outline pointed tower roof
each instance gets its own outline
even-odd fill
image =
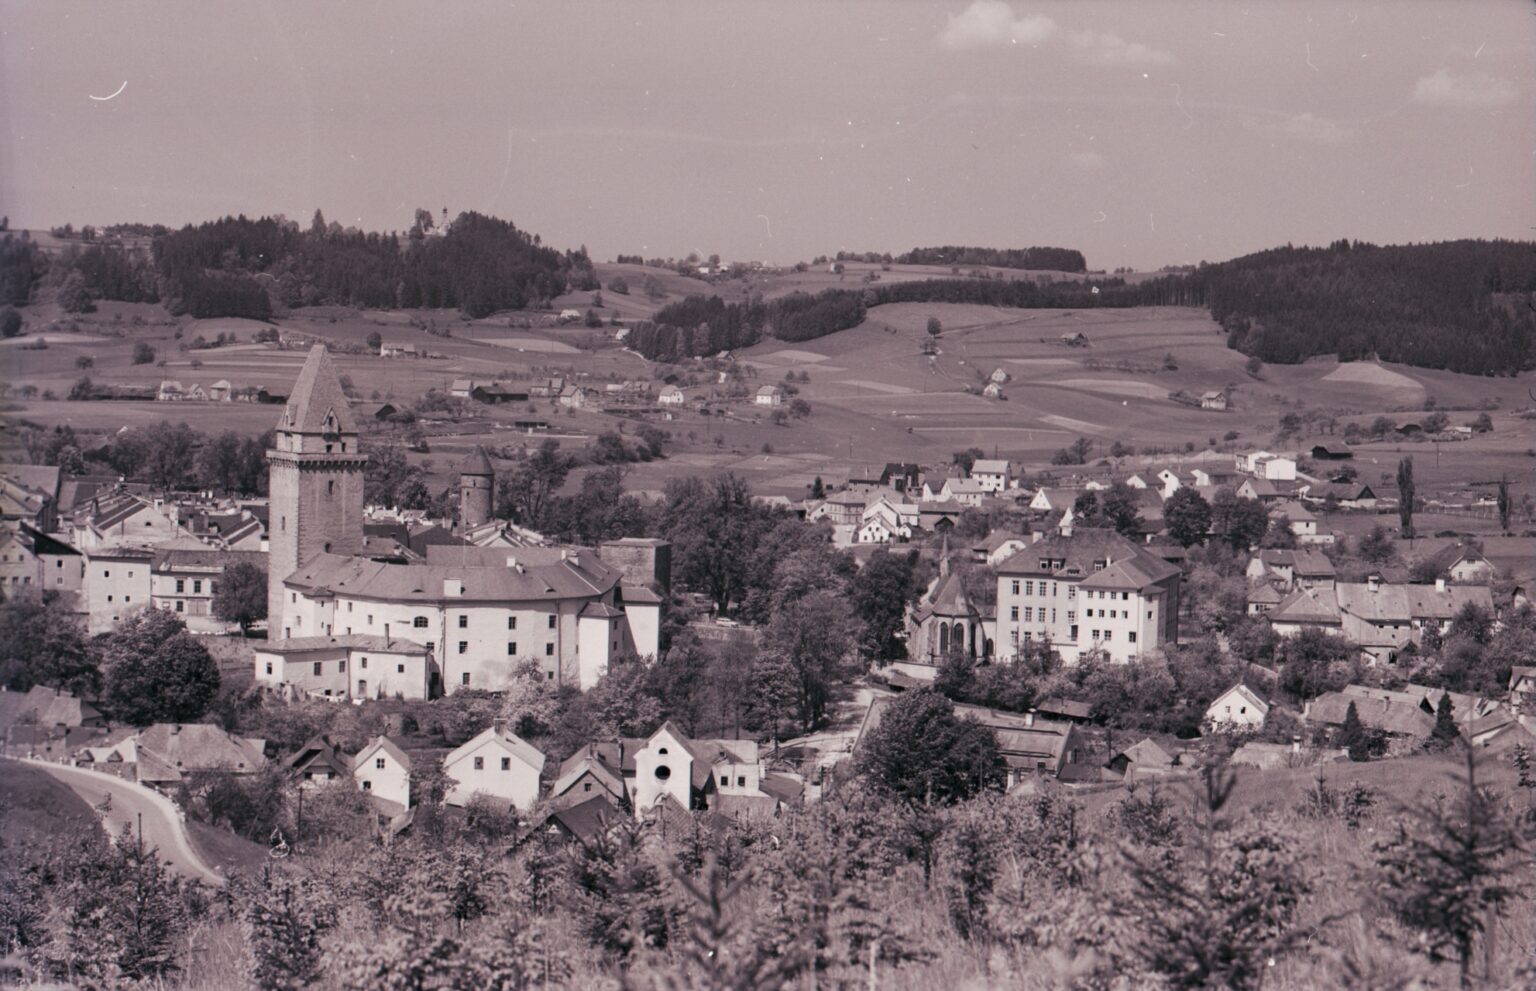
[[[317,344],[311,350],[295,384],[278,429],[295,433],[316,434],[329,432],[357,434],[357,426],[325,345]],[[334,416],[334,426],[327,428],[327,420]]]
[[[459,475],[482,476],[494,476],[495,472],[487,452],[483,445],[478,445],[456,466],[456,470]]]

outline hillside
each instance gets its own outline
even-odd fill
[[[1468,240],[1420,245],[1382,246],[1340,240],[1327,248],[1279,248],[1200,268],[1192,275],[1146,284],[1150,300],[1165,291],[1181,291],[1187,301],[1206,304],[1228,334],[1228,345],[1268,362],[1295,363],[1321,354],[1335,354],[1342,362],[1374,357],[1415,366],[1479,374],[1509,374],[1536,366],[1536,246],[1525,242]]]

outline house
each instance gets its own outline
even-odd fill
[[[635,750],[631,797],[636,817],[645,819],[661,813],[664,805],[683,810],[714,808],[724,812],[732,805],[777,803],[761,791],[761,771],[756,741],[749,740],[690,739],[668,720]]]
[[[1252,688],[1240,682],[1219,695],[1207,708],[1203,723],[1212,730],[1221,732],[1257,730],[1262,727],[1270,708],[1270,703]]]
[[[1074,663],[1085,651],[1102,651],[1117,663],[1177,640],[1181,569],[1111,530],[1082,528],[1071,534],[1053,534],[1021,550],[996,567],[998,578],[996,636],[998,656],[1013,657],[1030,641],[1048,640],[1068,663]]]
[[[52,532],[56,524],[61,503],[66,510],[71,507],[61,499],[65,485],[62,472],[57,466],[25,465],[6,463],[0,465],[0,521],[25,521],[43,533]]]
[[[525,403],[530,399],[530,393],[525,389],[517,389],[506,386],[498,382],[478,383],[470,390],[469,397],[477,402],[488,405],[497,405],[516,402]]]
[[[170,402],[181,401],[186,398],[185,390],[180,382],[175,380],[162,380],[157,388],[156,401],[163,402]]]
[[[1280,549],[1271,548],[1259,550],[1250,560],[1246,569],[1246,576],[1254,581],[1263,580],[1281,587],[1287,591],[1295,588],[1332,589],[1336,578],[1335,568],[1327,556],[1320,552],[1307,549]]]
[[[150,565],[150,602],[156,608],[178,613],[192,633],[227,633],[236,629],[236,625],[219,619],[213,614],[213,602],[217,587],[227,570],[241,564],[252,565],[265,575],[268,553],[261,551],[233,551],[217,549],[190,538],[183,538],[160,546],[154,550]]]
[[[782,405],[784,397],[783,389],[776,385],[766,385],[758,389],[753,400],[756,405],[772,407]]]
[[[1059,341],[1064,345],[1072,347],[1083,347],[1088,346],[1089,341],[1085,333],[1079,331],[1060,335]]]
[[[215,382],[208,388],[207,397],[210,401],[219,402],[232,402],[232,385],[227,379],[222,379]]]
[[[12,729],[19,727],[28,727],[53,733],[66,731],[82,727],[99,728],[105,725],[102,714],[87,702],[62,689],[35,686],[25,692],[13,691],[0,687],[0,740],[8,739]]]
[[[1190,474],[1193,480],[1193,486],[1197,489],[1210,490],[1230,484],[1234,481],[1235,477],[1231,472],[1212,467],[1197,467],[1190,469]]]
[[[1493,612],[1491,592],[1487,586],[1451,586],[1440,580],[1433,585],[1398,585],[1386,583],[1371,575],[1364,583],[1337,583],[1335,591],[1345,637],[1359,645],[1364,653],[1377,662],[1395,663],[1399,651],[1409,643],[1422,644],[1425,631],[1440,634],[1448,632],[1455,616],[1468,605],[1476,606],[1491,616]]]
[[[443,771],[450,783],[444,798],[446,804],[462,807],[477,795],[483,795],[502,808],[511,807],[525,812],[532,808],[539,796],[540,778],[546,759],[543,753],[517,736],[498,722],[447,755],[443,760]]]
[[[1376,495],[1368,484],[1350,482],[1352,483],[1328,483],[1308,485],[1305,490],[1297,493],[1307,502],[1314,504],[1332,504],[1344,509],[1374,510],[1379,502]]]
[[[381,735],[373,739],[352,759],[350,771],[357,787],[384,813],[392,816],[405,812],[411,805],[411,759],[401,747],[386,736]]]
[[[395,637],[366,634],[343,634],[269,640],[253,649],[255,684],[272,689],[282,688],[316,697],[365,700],[387,698],[428,700],[435,667],[431,645]]]
[[[1404,701],[1357,696],[1342,691],[1325,693],[1305,704],[1302,720],[1310,726],[1337,728],[1343,725],[1349,708],[1352,704],[1360,721],[1365,728],[1380,731],[1391,737],[1417,742],[1426,739],[1433,729],[1435,718],[1419,705]]]
[[[329,783],[346,779],[351,775],[352,761],[342,753],[324,735],[317,735],[305,742],[298,750],[283,761],[284,766],[299,779],[299,786],[305,788],[317,788]]]
[[[826,519],[834,526],[857,527],[862,519],[869,498],[864,492],[846,490],[831,495],[807,514],[807,519],[814,522],[819,519]]]
[[[559,405],[569,408],[583,408],[587,404],[588,394],[585,389],[574,384],[567,384],[560,392],[558,396]]]
[[[1224,411],[1228,409],[1228,398],[1225,392],[1215,390],[1204,392],[1200,398],[1201,409]]]
[[[1010,476],[1010,463],[1005,459],[977,459],[971,468],[970,477],[982,487],[983,491],[990,493],[999,493],[1008,488]]]
[[[878,486],[890,488],[899,493],[917,492],[921,486],[922,470],[920,466],[914,463],[887,463],[883,468],[877,481]]]
[[[1334,535],[1330,532],[1319,532],[1317,517],[1300,502],[1292,500],[1274,502],[1267,511],[1272,520],[1284,516],[1293,535],[1299,544],[1330,544],[1334,542]]]
[[[985,540],[973,545],[970,549],[972,562],[995,566],[1033,542],[1034,534],[1016,534],[999,531],[988,536]]]
[[[978,508],[989,492],[984,483],[976,478],[961,478],[951,477],[946,479],[938,494],[939,501],[950,501],[967,508]]]
[[[675,385],[667,385],[662,388],[658,395],[658,404],[664,406],[680,406],[684,404],[686,398],[682,389]]]
[[[1310,452],[1311,458],[1316,461],[1353,459],[1354,454],[1347,446],[1336,444],[1324,444],[1314,444]]]
[[[254,774],[266,766],[265,741],[232,735],[216,726],[203,724],[156,724],[111,743],[85,748],[77,758],[79,763],[101,765],[100,769],[119,774],[141,784],[166,786],[180,783],[186,774],[201,772]]]
[[[451,381],[449,388],[449,395],[454,398],[466,400],[470,398],[474,388],[478,385],[491,383],[483,383],[467,378],[459,378]]]
[[[1086,770],[1089,766],[1087,739],[1074,723],[1043,720],[1031,713],[1017,714],[997,711],[981,706],[959,703],[953,706],[956,717],[972,719],[992,731],[1005,766],[1005,787],[1010,790],[1038,776],[1066,778],[1076,770]],[[881,721],[885,712],[897,697],[885,695],[875,697],[866,713],[854,743],[855,753]]]
[[[1145,738],[1111,757],[1107,765],[1108,771],[1128,781],[1142,778],[1164,776],[1176,770],[1179,760],[1150,738]]]
[[[1005,398],[1002,385],[996,382],[988,382],[984,387],[982,392],[983,397],[988,399],[1001,400]]]
[[[1007,384],[1011,380],[1011,376],[1009,372],[998,366],[988,377],[989,382],[1001,385]]]
[[[1083,490],[1074,488],[1040,487],[1028,503],[1028,509],[1043,513],[1062,512],[1071,508]]]
[[[0,525],[0,589],[8,596],[14,595],[18,589],[31,586],[42,590],[54,592],[76,599],[82,590],[84,575],[84,557],[65,542],[38,530],[22,519]]]
[[[918,518],[917,505],[893,503],[883,496],[866,506],[854,535],[856,543],[888,543],[910,539]]]
[[[922,500],[919,504],[919,525],[922,530],[933,533],[948,533],[958,524],[962,510],[957,504]]]
[[[603,796],[594,796],[570,805],[558,806],[548,813],[539,825],[539,829],[553,835],[586,844],[591,843],[617,824],[625,815],[615,804]]]
[[[386,358],[416,358],[420,356],[420,352],[415,344],[400,342],[381,342],[380,355]]]
[[[1297,588],[1266,614],[1272,629],[1279,636],[1294,636],[1306,629],[1316,629],[1335,634],[1343,634],[1343,620],[1332,588],[1324,590],[1305,588]]]
[[[112,631],[120,619],[150,603],[152,552],[146,548],[107,546],[85,554],[84,603],[87,633],[93,635]]]
[[[366,419],[378,422],[386,422],[392,416],[400,410],[392,403],[386,402],[382,403],[361,403],[354,408],[358,419]]]
[[[1489,584],[1495,579],[1496,571],[1493,565],[1478,548],[1469,544],[1458,543],[1447,546],[1427,559],[1427,564],[1436,576],[1461,584]]]
[[[1536,666],[1514,666],[1511,670],[1509,685],[1509,695],[1511,704],[1517,712],[1524,713],[1536,712]]]
[[[1280,603],[1283,597],[1273,584],[1261,581],[1252,585],[1246,599],[1246,613],[1250,616],[1262,616],[1274,610]]]
[[[1238,472],[1271,481],[1295,481],[1297,466],[1295,460],[1266,451],[1258,451],[1236,456],[1235,465]]]
[[[550,802],[557,807],[573,806],[597,798],[605,800],[611,808],[618,809],[628,798],[629,790],[625,780],[624,764],[627,756],[631,777],[633,773],[633,755],[635,748],[621,744],[593,743],[583,747],[561,764],[549,795]]]
[[[581,320],[583,315],[579,310],[572,308],[566,308],[561,310],[557,318],[559,323],[564,324]]]
[[[536,380],[530,384],[529,391],[531,396],[538,398],[557,398],[566,385],[565,379],[560,377]]]

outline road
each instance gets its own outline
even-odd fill
[[[126,824],[136,831],[142,814],[143,841],[157,848],[160,856],[173,868],[187,877],[221,887],[226,880],[206,864],[191,845],[177,808],[170,800],[142,786],[99,772],[27,758],[24,762],[49,774],[69,787],[88,804],[97,809],[110,794],[111,806],[104,825],[115,838]]]

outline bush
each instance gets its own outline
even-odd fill
[[[153,347],[145,342],[139,342],[135,344],[132,355],[132,362],[136,365],[153,364],[156,359],[156,353]]]
[[[13,307],[7,305],[0,313],[0,336],[7,339],[16,337],[21,333],[23,322],[20,312]]]

